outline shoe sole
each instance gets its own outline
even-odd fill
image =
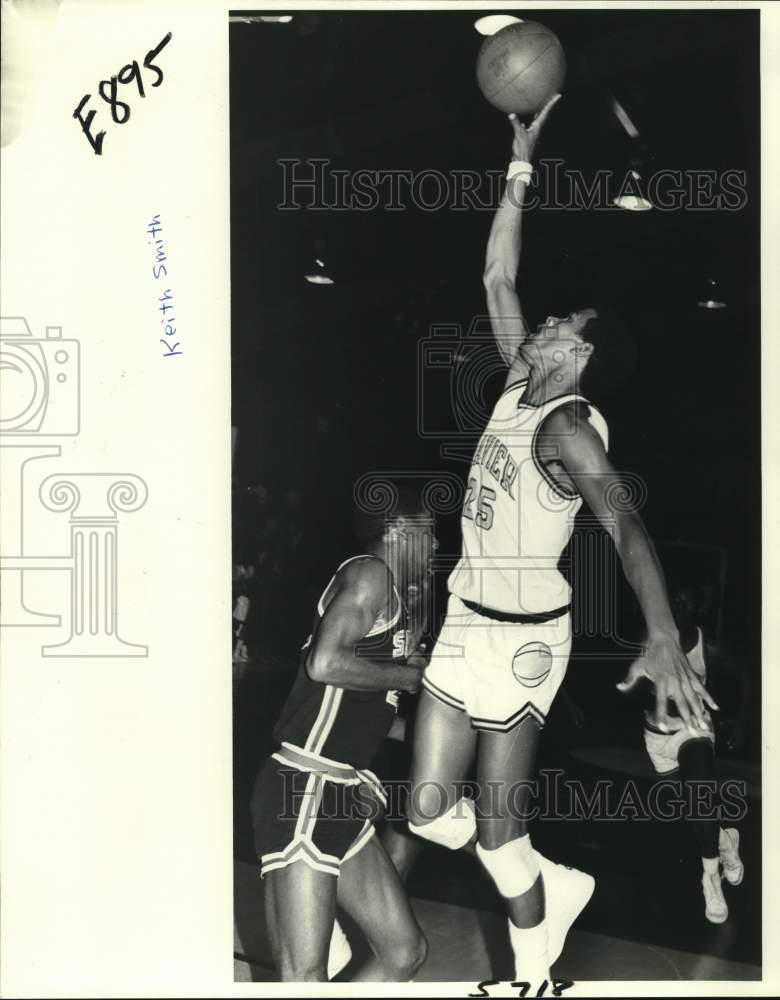
[[[727,883],[731,886],[738,886],[742,883],[744,875],[744,867],[736,879],[732,880],[724,872],[724,878]]]
[[[709,913],[705,909],[705,916],[708,921],[714,924],[721,924],[727,921],[728,917],[728,913],[722,916],[716,916]]]

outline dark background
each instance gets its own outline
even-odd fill
[[[244,635],[259,668],[245,672],[235,700],[236,850],[248,862],[253,856],[246,804],[278,708],[294,675],[297,651],[309,628],[314,602],[338,563],[358,551],[350,531],[353,485],[364,473],[413,473],[421,486],[442,472],[463,480],[467,465],[442,453],[444,440],[419,436],[418,380],[443,426],[454,418],[449,379],[420,371],[417,351],[434,324],[468,328],[485,310],[481,273],[492,211],[401,211],[279,211],[285,188],[279,158],[327,158],[331,169],[503,170],[510,158],[511,132],[504,118],[484,101],[474,81],[474,63],[481,39],[472,26],[477,12],[434,12],[297,13],[289,25],[235,22],[230,26],[233,423],[239,430],[234,465],[234,563],[255,566],[250,616]],[[751,718],[744,744],[730,756],[730,773],[756,776],[760,751],[760,191],[759,15],[752,11],[570,11],[521,12],[553,28],[566,50],[569,68],[563,99],[550,118],[536,153],[592,177],[601,168],[622,178],[639,151],[645,176],[658,169],[745,171],[747,202],[739,211],[532,210],[526,213],[519,291],[530,323],[597,301],[617,305],[629,323],[640,357],[631,380],[598,402],[610,423],[612,462],[646,482],[645,518],[671,580],[696,583],[703,598],[702,618],[711,634],[730,646],[753,681]],[[555,858],[558,837],[564,859],[596,873],[601,887],[584,917],[584,928],[760,963],[760,793],[754,780],[748,820],[754,876],[730,900],[740,932],[724,941],[702,918],[693,842],[663,824],[579,824],[576,831],[538,823],[534,837]],[[629,660],[616,641],[579,630],[565,686],[586,714],[585,728],[576,729],[557,699],[540,750],[540,767],[561,766],[587,783],[604,773],[583,758],[594,745],[641,755],[641,723],[613,687]],[[443,880],[431,864],[409,884],[413,894],[438,898],[464,884],[464,905],[491,905],[492,893],[467,869]],[[618,571],[615,587],[619,635],[635,637],[639,622],[635,602]],[[441,517],[440,597],[448,567],[459,552],[458,514]],[[409,765],[403,748],[388,746],[378,773],[402,779]],[[615,95],[641,132],[641,145],[629,140],[610,107]],[[727,309],[698,309],[706,279],[716,279]],[[496,355],[495,373],[484,386],[485,420],[503,380]],[[336,282],[328,287],[306,283],[318,255]],[[575,610],[593,601],[574,570]],[[572,544],[594,534],[584,509]],[[736,711],[737,689],[725,688],[725,715]],[[625,894],[637,903],[626,921]],[[467,365],[474,345],[459,351]]]
[[[418,435],[418,377],[445,421],[453,410],[446,379],[419,373],[418,344],[433,324],[458,324],[464,331],[485,309],[481,275],[491,211],[278,211],[285,192],[279,158],[328,158],[332,169],[501,170],[509,159],[510,129],[476,88],[473,66],[481,38],[473,28],[474,13],[325,13],[297,16],[291,24],[231,24],[231,89],[233,421],[240,431],[234,469],[240,490],[262,481],[283,521],[288,489],[297,490],[307,553],[296,567],[318,591],[337,561],[354,551],[348,527],[355,478],[369,471],[465,472],[465,466],[440,454],[441,441]],[[648,173],[661,169],[745,170],[748,199],[741,211],[632,212],[540,209],[527,212],[519,289],[531,323],[579,304],[607,301],[620,307],[637,341],[640,362],[630,383],[600,403],[610,423],[612,460],[645,480],[649,496],[643,513],[655,539],[719,547],[728,569],[719,625],[754,662],[760,647],[760,508],[759,81],[757,12],[554,11],[538,14],[563,42],[570,66],[562,100],[547,124],[536,156],[563,159],[567,170],[611,169],[622,179],[636,150],[609,107],[614,93],[640,130]],[[241,502],[235,541],[237,559],[253,561],[252,508]],[[716,279],[729,308],[709,311],[695,305],[708,277]],[[304,282],[316,256],[322,257],[337,283],[329,288]],[[458,552],[456,515],[440,523],[444,554]],[[486,387],[486,415],[502,381],[499,373]],[[687,566],[697,559],[675,553],[664,562]]]

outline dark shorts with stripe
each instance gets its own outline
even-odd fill
[[[307,753],[298,748],[285,745],[266,762],[258,775],[251,801],[256,853],[260,861],[262,875],[300,861],[316,870],[337,876],[343,863],[356,854],[375,833],[374,821],[382,815],[386,801],[378,781],[372,773]]]

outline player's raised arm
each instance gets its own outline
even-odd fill
[[[349,567],[343,574],[337,592],[328,605],[313,639],[305,667],[312,680],[342,688],[366,691],[397,690],[416,692],[420,683],[422,662],[418,666],[398,664],[394,661],[378,662],[365,655],[357,655],[356,649],[361,646],[380,613],[387,609],[388,594],[391,590],[386,570],[376,559]]]
[[[611,536],[621,561],[626,578],[635,593],[646,623],[647,639],[644,655],[632,665],[621,689],[628,689],[640,676],[647,676],[655,685],[657,718],[660,726],[667,724],[667,698],[672,699],[685,723],[707,730],[703,702],[718,708],[692,669],[679,644],[679,636],[670,607],[662,570],[653,545],[638,513],[613,505],[608,498],[621,478],[609,461],[601,438],[588,421],[586,407],[576,403],[560,407],[550,415],[543,426],[540,446],[557,450],[560,460],[585,501]]]
[[[488,309],[497,346],[513,378],[526,372],[528,367],[518,352],[528,333],[516,288],[516,284],[521,248],[522,213],[527,184],[530,178],[532,154],[541,128],[549,112],[561,95],[556,95],[538,114],[529,128],[525,128],[514,115],[509,115],[514,131],[512,155],[506,186],[494,218],[488,242],[483,280],[485,285]]]

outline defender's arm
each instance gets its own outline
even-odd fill
[[[386,606],[388,591],[387,571],[373,560],[371,563],[352,567],[346,572],[337,592],[328,605],[314,637],[306,663],[307,672],[313,680],[343,688],[366,691],[399,690],[416,692],[422,675],[419,666],[404,665],[389,661],[384,663],[356,653],[356,647],[361,646],[379,614]]]

